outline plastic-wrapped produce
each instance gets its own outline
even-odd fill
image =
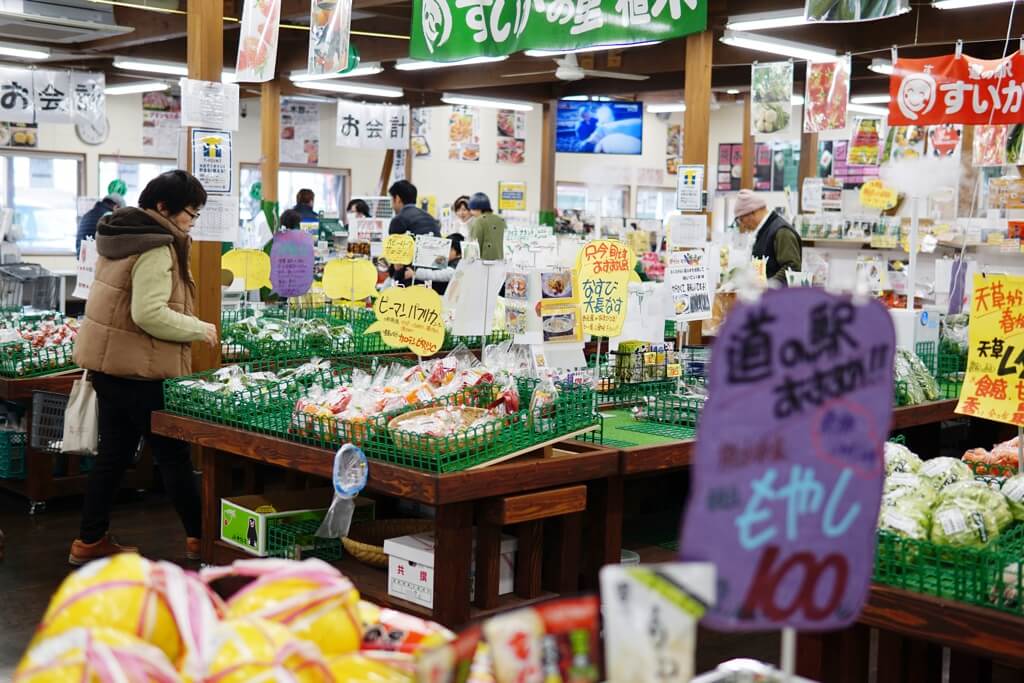
[[[142,683],[181,683],[181,677],[160,649],[126,633],[109,628],[75,628],[39,642],[27,651],[14,674],[14,683],[61,683],[68,681],[83,683],[122,683],[127,681]]]
[[[1000,529],[997,514],[978,500],[961,496],[940,502],[933,514],[930,539],[934,544],[963,548],[982,548],[999,535]]]
[[[328,666],[333,677],[334,683],[410,683],[414,680],[411,674],[389,665],[385,662],[357,653],[339,655],[329,659]]]
[[[321,654],[313,643],[296,637],[288,628],[277,623],[253,617],[245,617],[221,622],[215,630],[211,640],[210,655],[203,677],[198,680],[222,683],[240,683],[282,681],[293,683],[331,683],[334,679]]]
[[[1013,517],[1004,494],[989,487],[982,482],[971,480],[954,483],[944,488],[940,495],[940,506],[950,501],[971,500],[977,503],[990,512],[995,520],[997,529],[1001,532],[1013,521]]]
[[[940,491],[947,486],[959,481],[970,480],[974,478],[973,472],[969,466],[957,459],[946,457],[937,457],[924,462],[919,472],[923,476],[931,483],[934,488]]]
[[[887,441],[884,447],[884,455],[886,475],[890,475],[894,473],[914,473],[919,471],[922,465],[921,459],[907,447],[901,444]]]

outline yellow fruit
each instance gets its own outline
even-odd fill
[[[205,680],[215,680],[219,683],[269,683],[273,681],[290,681],[294,683],[331,683],[333,679],[317,648],[311,643],[298,638],[284,626],[262,619],[248,617],[223,621],[215,630],[212,638],[210,664],[205,674]]]
[[[336,683],[410,683],[414,680],[411,675],[389,665],[361,654],[354,653],[336,656],[329,659],[328,665]]]
[[[25,654],[14,675],[14,683],[63,683],[67,681],[82,683],[100,683],[112,680],[123,680],[135,683],[180,683],[181,678],[161,650],[130,635],[108,628],[78,629],[71,630],[37,643]]]

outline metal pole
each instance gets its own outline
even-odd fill
[[[783,674],[783,680],[787,683],[793,680],[795,673],[796,641],[796,630],[790,627],[786,627],[782,629],[780,664]]]
[[[909,261],[907,281],[907,303],[906,307],[908,311],[914,311],[914,304],[916,288],[916,276],[918,255],[919,231],[919,198],[915,195],[912,199],[912,217],[909,247]]]

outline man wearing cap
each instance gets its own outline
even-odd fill
[[[787,286],[786,271],[800,272],[802,265],[802,245],[798,233],[783,217],[774,211],[768,211],[765,200],[748,189],[743,189],[739,193],[734,209],[735,224],[743,234],[757,231],[751,255],[756,258],[767,258],[766,276],[770,280],[774,279],[783,286]]]
[[[105,215],[125,206],[124,198],[120,194],[111,193],[95,204],[91,209],[82,216],[79,222],[76,235],[76,257],[79,253],[81,243],[85,238],[95,239],[98,221]]]

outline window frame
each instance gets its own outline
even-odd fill
[[[637,185],[635,201],[633,208],[633,217],[644,220],[659,220],[664,221],[672,211],[676,210],[674,204],[666,211],[665,215],[660,217],[656,216],[650,217],[639,215],[639,206],[641,193],[646,192],[655,192],[668,194],[674,196],[677,191],[673,188],[664,186],[646,185]]]
[[[583,189],[586,193],[585,205],[583,211],[587,212],[587,206],[590,202],[591,196],[591,190],[600,191],[602,195],[606,193],[610,190],[623,192],[623,211],[626,215],[634,208],[632,204],[632,187],[628,184],[614,184],[594,186],[589,183],[574,181],[560,181],[556,180],[555,195],[556,210],[560,210],[557,205],[558,201],[559,187],[576,188]],[[620,216],[607,216],[601,215],[594,218],[628,218],[628,215]],[[602,198],[602,209],[603,207],[603,196]]]
[[[42,151],[29,148],[2,148],[0,152],[0,159],[22,156],[32,158],[42,158],[68,160],[76,161],[78,170],[77,177],[76,200],[86,194],[88,168],[87,163],[87,155],[83,153],[50,151]],[[22,256],[75,256],[74,233],[72,233],[72,246],[67,249],[48,247],[31,246],[25,241],[18,244]],[[11,208],[17,208],[8,202],[8,195],[3,195],[0,199],[0,203]],[[77,222],[72,228],[77,231]]]
[[[282,171],[292,171],[321,173],[325,175],[339,175],[345,178],[345,185],[342,200],[339,207],[339,216],[344,217],[344,209],[347,205],[352,195],[352,176],[351,169],[343,168],[296,164],[280,164],[278,170],[279,175]],[[262,165],[258,162],[240,162],[238,171],[239,177],[239,202],[243,196],[243,189],[241,185],[242,170],[258,170],[262,181]],[[294,198],[283,200],[279,194],[277,200],[281,211],[291,207]],[[244,192],[249,192],[245,188]]]
[[[98,197],[102,197],[107,194],[106,188],[102,187],[101,172],[101,166],[104,161],[144,163],[148,163],[163,164],[164,162],[178,169],[177,159],[165,157],[149,157],[130,155],[106,154],[101,154],[97,156],[96,168],[97,190]]]

